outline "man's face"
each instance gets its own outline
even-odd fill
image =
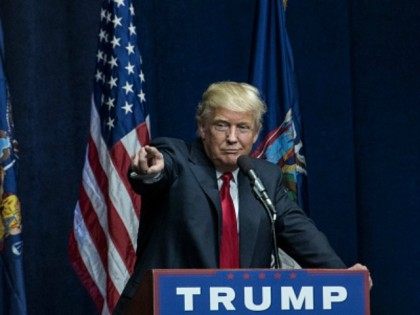
[[[258,132],[254,117],[251,112],[236,112],[222,108],[216,108],[210,118],[199,126],[199,133],[204,145],[205,152],[215,166],[217,170],[223,172],[232,171],[237,168],[237,158],[242,155],[248,155],[251,151],[253,143],[257,140]]]

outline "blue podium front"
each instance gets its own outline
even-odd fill
[[[153,270],[153,314],[165,315],[188,314],[257,314],[335,314],[346,315],[369,314],[369,296],[368,275],[365,271],[305,269],[301,270],[275,270],[271,269],[235,270]]]

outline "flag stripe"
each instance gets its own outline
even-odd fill
[[[136,127],[137,134],[139,139],[141,143],[148,143],[150,137],[148,127],[148,118],[146,118],[146,123],[141,124],[137,129]]]
[[[94,207],[90,201],[88,196],[86,192],[86,187],[92,187],[84,183],[80,190],[79,204],[80,212],[83,217],[84,223],[87,227],[87,233],[89,233],[100,257],[101,262],[105,269],[107,269],[107,250],[108,252],[107,238],[102,227],[103,223],[100,224],[99,219],[96,213]]]
[[[120,202],[120,198],[114,194],[122,193],[122,190],[118,184],[120,190],[115,191],[115,190],[110,182],[104,169],[100,166],[105,164],[107,169],[113,169],[107,174],[109,175],[115,175],[115,171],[112,167],[109,159],[103,162],[98,160],[104,156],[99,153],[91,141],[88,147],[88,160],[93,172],[98,180],[97,181],[98,187],[104,196],[104,199],[107,211],[107,217],[109,222],[113,223],[108,225],[108,230],[110,237],[114,243],[120,255],[125,259],[127,259],[126,264],[127,269],[131,270],[130,267],[134,266],[135,251],[129,235],[119,214],[117,209],[114,205],[112,199],[116,199]],[[110,178],[114,179],[115,181],[119,180],[116,178]],[[108,151],[104,152],[107,154]]]
[[[100,309],[101,309],[105,301],[106,293],[105,286],[103,282],[106,277],[106,272],[102,265],[97,251],[90,237],[90,234],[86,226],[78,203],[76,206],[74,218],[74,239],[70,237],[70,241],[74,241],[74,243],[70,242],[70,253],[73,258],[72,263],[79,275],[82,279],[89,292]]]
[[[131,163],[131,159],[122,142],[117,142],[114,146],[110,152],[110,157],[114,162],[115,168],[118,173],[118,175],[121,179],[121,181],[125,188],[128,194],[131,201],[131,208],[138,221],[139,212],[135,210],[138,209],[138,205],[140,204],[140,199],[139,195],[134,193],[130,186],[127,176],[127,172],[129,168]],[[126,229],[134,229],[138,228],[138,226],[130,225]],[[130,235],[134,236],[137,231],[129,231]],[[135,247],[136,242],[133,242],[133,246]],[[133,219],[132,217],[127,220]]]
[[[91,204],[85,189],[81,189],[79,203],[79,211],[84,220],[80,220],[81,232],[78,241],[80,252],[84,253],[83,257],[87,269],[95,280],[96,284],[103,296],[106,296],[107,304],[114,307],[124,285],[124,280],[127,276],[127,270],[120,267],[124,265],[111,240],[106,236],[97,219],[93,214],[95,208],[99,204]],[[110,245],[108,250],[107,242]],[[92,260],[96,264],[91,264]]]
[[[108,276],[106,283],[107,287],[115,287],[119,293],[123,291],[124,281],[128,276],[127,268],[123,268],[124,264],[109,236],[107,219],[104,215],[99,220],[95,209],[99,209],[103,203],[103,198],[98,191],[95,191],[92,182],[92,174],[88,164],[85,168],[84,174],[83,189],[81,189],[79,203],[81,206],[81,211],[89,232],[94,242],[97,251],[100,257],[105,270],[112,271]],[[88,186],[86,178],[91,178],[89,182]],[[112,280],[112,286],[108,283]],[[95,198],[91,198],[91,196],[95,196]]]
[[[120,153],[114,153],[114,150],[110,151],[113,157],[113,160],[117,160],[118,156],[127,155],[130,159],[122,159],[127,162],[119,168],[121,169],[120,175],[122,176],[122,180],[128,191],[131,197],[135,212],[137,217],[139,217],[141,204],[140,196],[138,195],[132,190],[127,178],[127,174],[126,173],[131,163],[131,159],[139,151],[142,146],[142,143],[147,144],[150,137],[147,122],[143,122],[138,126],[121,139],[120,143],[117,144],[118,148],[115,150]],[[132,231],[133,235],[137,233],[138,225],[133,223],[131,226],[132,229],[136,229],[136,231]],[[134,243],[134,248],[137,249],[137,243]]]
[[[72,264],[77,274],[81,279],[86,288],[90,294],[98,309],[102,309],[104,302],[103,296],[94,281],[86,267],[80,254],[82,252],[78,246],[79,242],[77,242],[75,237],[75,233],[73,230],[70,234],[69,243],[69,253],[72,258]]]
[[[89,164],[86,164],[84,169],[83,184],[80,194],[79,203],[80,207],[80,211],[84,219],[84,223],[87,227],[86,231],[90,236],[93,242],[92,246],[95,246],[95,249],[91,248],[88,253],[95,251],[100,258],[103,270],[113,271],[106,274],[106,279],[101,277],[96,277],[98,280],[98,285],[105,294],[105,287],[108,291],[107,300],[108,304],[115,304],[115,301],[123,289],[124,281],[128,275],[126,268],[122,267],[124,265],[109,235],[107,228],[107,219],[104,215],[99,219],[95,209],[99,209],[104,202],[103,197],[98,190],[95,190],[93,174]],[[89,270],[93,273],[93,267]]]

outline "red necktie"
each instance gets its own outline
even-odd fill
[[[220,190],[220,194],[222,209],[222,228],[220,248],[220,268],[239,268],[239,240],[235,210],[232,198],[230,194],[230,181],[232,180],[233,176],[231,172],[227,172],[221,176],[223,183]]]

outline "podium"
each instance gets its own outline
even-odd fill
[[[147,272],[142,284],[130,303],[124,315],[167,315],[190,314],[204,315],[227,314],[316,314],[363,315],[370,314],[368,272],[340,269],[307,269],[291,270],[257,269],[155,269]]]

